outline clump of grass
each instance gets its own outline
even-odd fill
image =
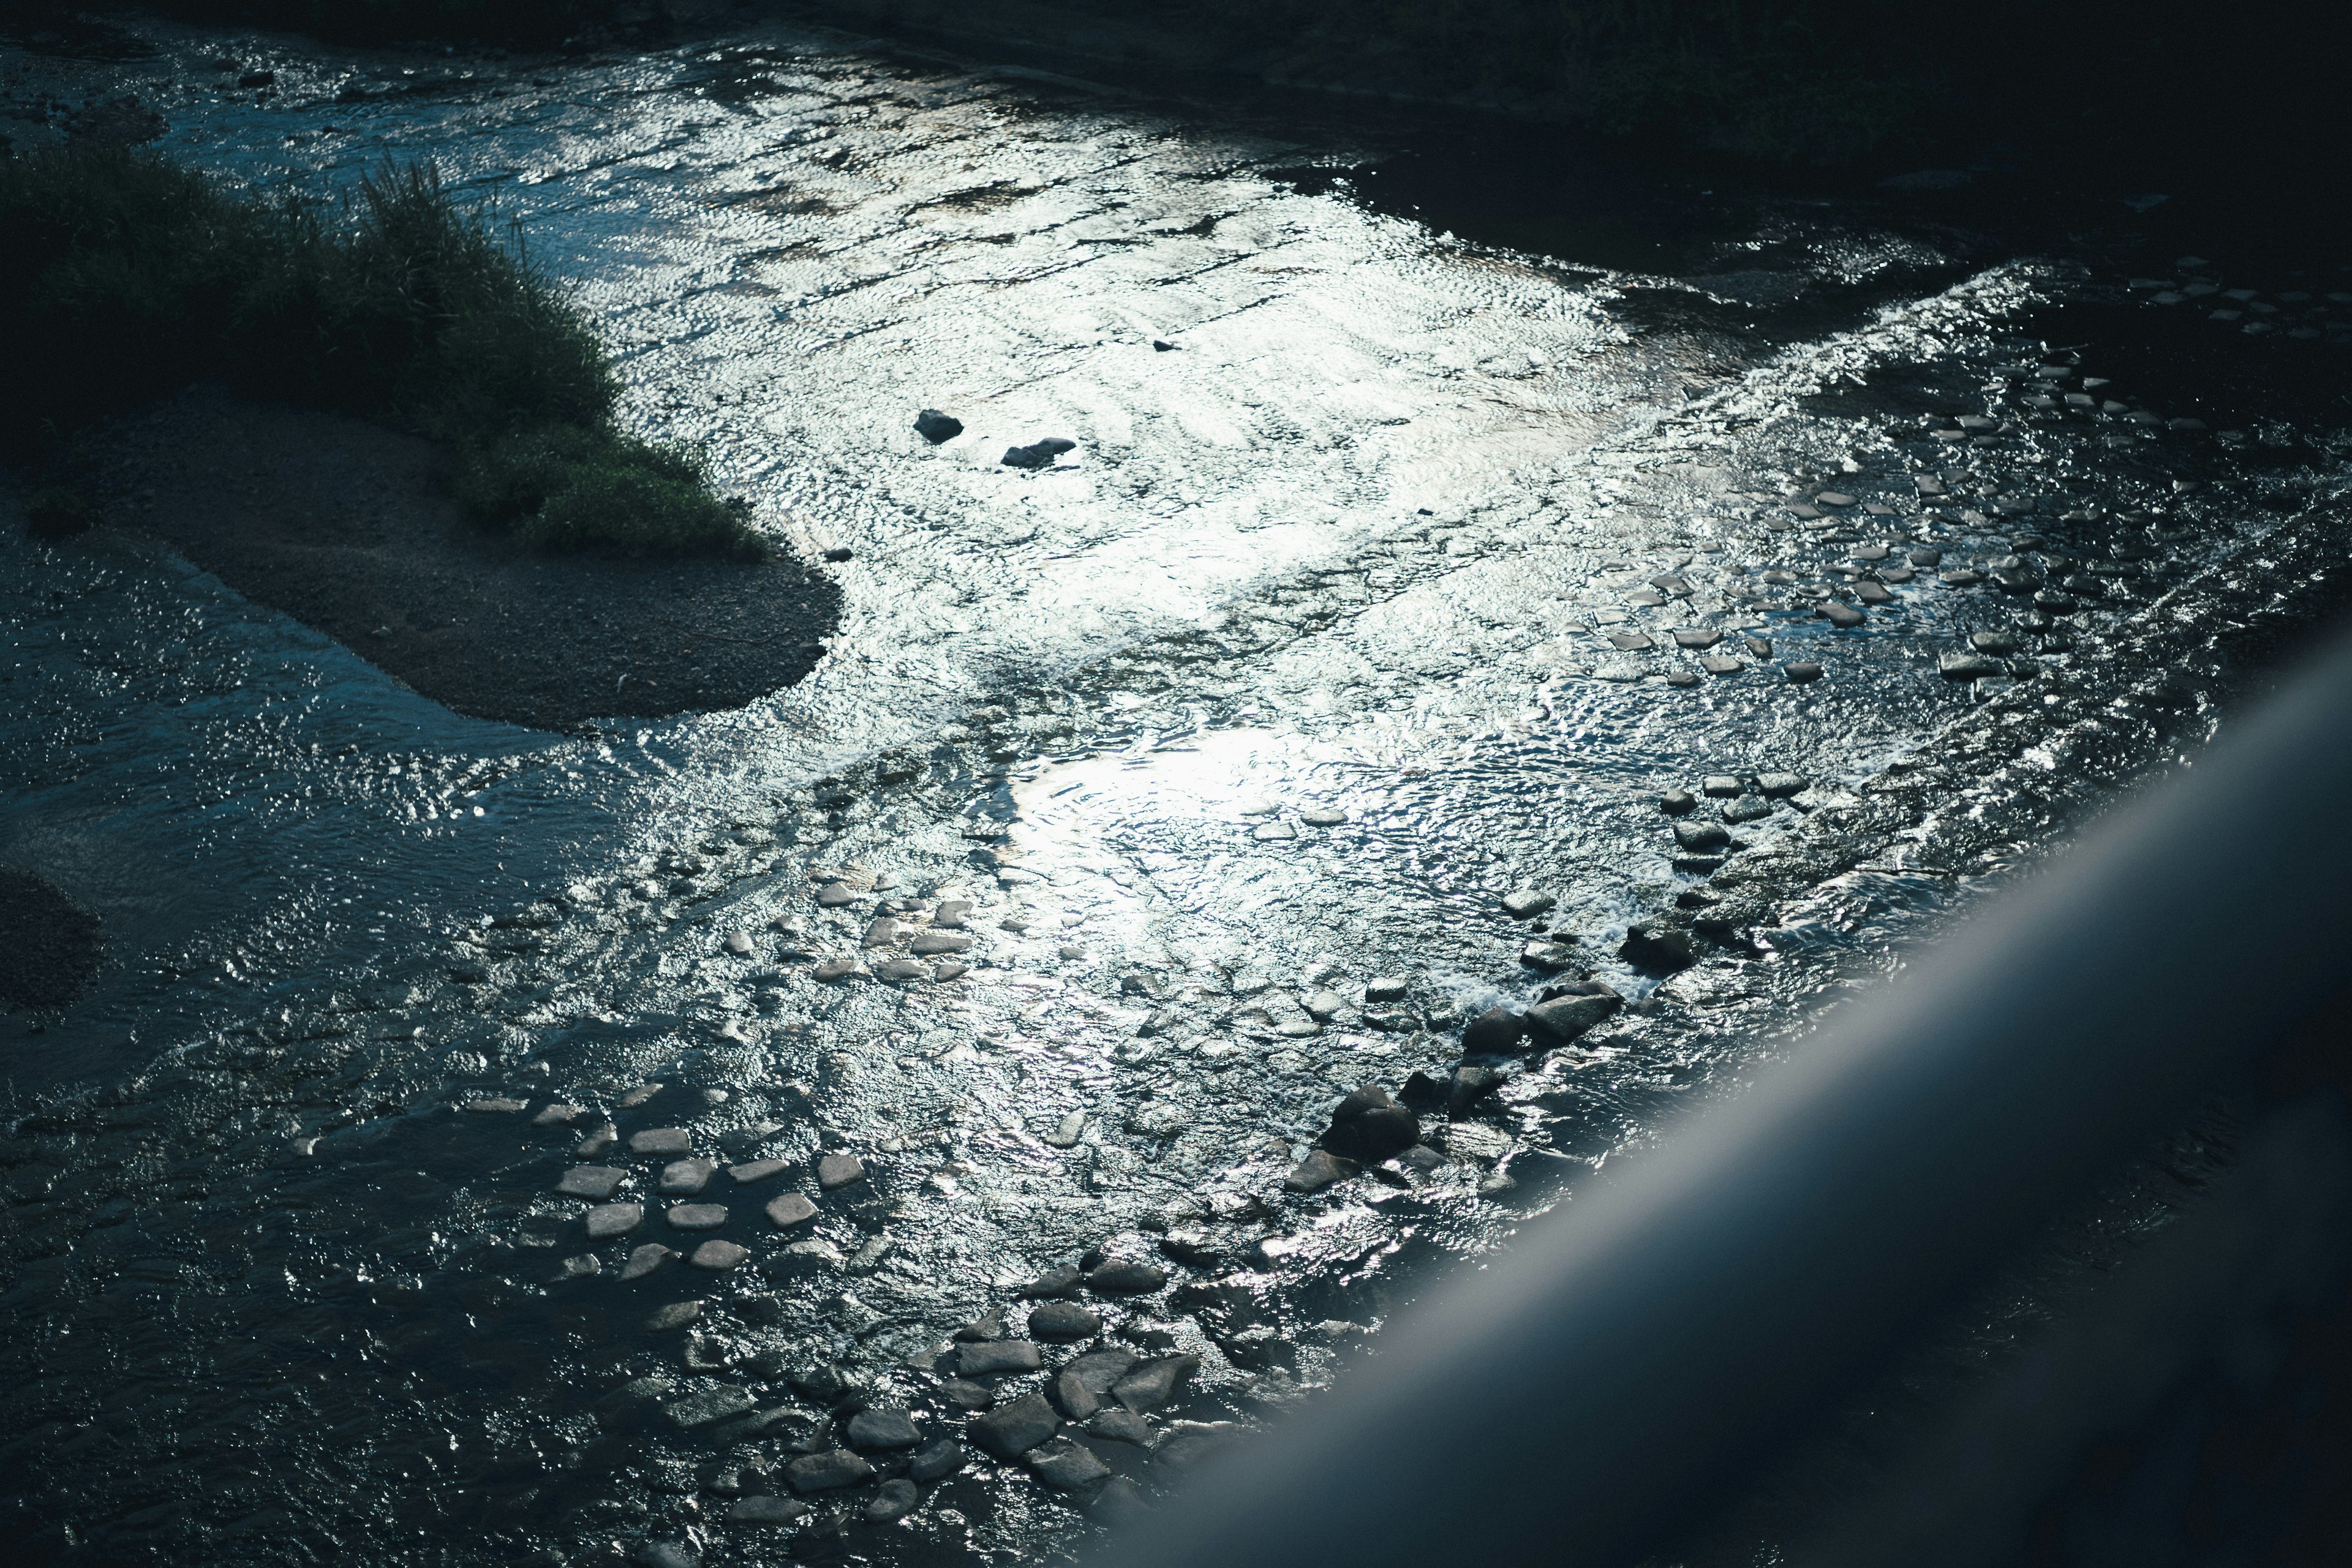
[[[624,436],[612,423],[619,385],[600,342],[565,294],[445,187],[430,163],[383,168],[338,207],[241,195],[152,154],[119,147],[68,147],[0,162],[0,327],[31,372],[0,380],[0,438],[20,460],[49,461],[94,420],[204,376],[223,377],[242,393],[340,409],[403,425],[458,448],[458,495],[479,521],[514,524],[520,537],[552,548],[605,547],[629,553],[764,554],[761,537],[710,490],[700,457]]]

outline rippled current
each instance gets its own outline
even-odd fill
[[[570,281],[620,353],[633,427],[708,445],[724,485],[795,549],[842,548],[843,620],[812,677],[747,708],[553,735],[454,716],[342,648],[133,536],[1,547],[0,861],[47,876],[104,918],[107,966],[71,1009],[0,1017],[11,1089],[8,1425],[22,1535],[74,1562],[610,1561],[667,1542],[716,1563],[846,1552],[884,1563],[1032,1557],[1078,1542],[1097,1476],[1067,1494],[974,1452],[898,1520],[868,1520],[876,1484],[812,1490],[796,1523],[727,1522],[744,1496],[793,1496],[791,1463],[844,1442],[849,1407],[908,1408],[928,1439],[1038,1379],[955,1380],[950,1336],[1044,1272],[1094,1249],[1170,1270],[1161,1289],[1083,1297],[1126,1354],[1199,1358],[1141,1442],[1074,1436],[1150,1500],[1199,1452],[1325,1380],[1425,1265],[1489,1247],[1784,1039],[1810,1005],[1894,964],[1921,922],[2042,849],[2069,814],[2210,728],[2200,689],[2133,690],[2153,672],[2219,673],[2246,549],[2336,506],[2341,431],[2146,377],[2068,405],[2105,350],[2190,331],[2096,254],[2041,258],[1907,210],[1668,186],[1525,253],[1449,234],[1432,158],[1496,156],[1451,129],[1292,103],[1207,107],[772,28],[652,55],[537,60],[363,54],[153,27],[102,60],[16,39],[0,57],[9,94],[138,92],[169,120],[168,152],[231,176],[328,195],[385,157],[430,153]],[[1429,1154],[1301,1195],[1282,1184],[1348,1089],[1452,1071],[1461,1020],[1545,984],[1521,950],[1546,933],[1633,1005],[1575,1047],[1508,1060],[1501,1094],[1423,1118]],[[1769,772],[1798,775],[1734,855],[1779,910],[1663,984],[1619,946],[1715,870],[1678,865],[1660,793]],[[608,1115],[620,1134],[677,1127],[694,1154],[783,1170],[709,1186],[740,1267],[698,1271],[654,1190],[663,1158],[595,1148]],[[2032,612],[1982,578],[2013,557],[2072,595],[2026,637],[2019,679],[1946,679],[1937,659]],[[594,1241],[557,1183],[573,1163],[618,1166],[644,1226]],[[2213,340],[2247,384],[2278,356],[2336,354],[2333,326]],[[1075,448],[1042,472],[1003,466],[1004,448],[1056,435]],[[224,53],[277,72],[258,96],[206,63]],[[781,1230],[763,1205],[797,1185],[818,1217]],[[813,1161],[854,1152],[864,1177],[824,1191]],[[935,447],[910,427],[926,406],[966,426]],[[650,1240],[681,1254],[627,1281],[624,1261]],[[1423,213],[1381,182],[1419,157]],[[1530,923],[1500,904],[1520,889],[1557,900]],[[1812,613],[1855,599],[1860,629]]]

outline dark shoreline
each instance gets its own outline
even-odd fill
[[[154,536],[238,592],[323,632],[423,695],[464,714],[546,730],[572,731],[594,721],[740,707],[802,679],[817,661],[838,615],[839,592],[830,579],[797,560],[624,559],[587,552],[541,553],[468,523],[443,484],[448,455],[428,442],[357,419],[280,404],[253,403],[200,385],[110,423],[100,434],[96,490],[110,522]]]

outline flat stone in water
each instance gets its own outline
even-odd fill
[[[835,956],[821,960],[812,972],[812,977],[820,982],[831,983],[845,979],[857,973],[857,965],[853,959]]]
[[[566,1170],[555,1191],[564,1195],[599,1201],[610,1198],[628,1174],[619,1168],[583,1165]]]
[[[959,954],[969,951],[973,944],[971,936],[951,932],[933,931],[919,934],[908,944],[910,953],[922,956]]]
[[[950,1437],[943,1436],[929,1440],[915,1449],[908,1458],[908,1474],[914,1480],[926,1482],[940,1479],[962,1468],[965,1462],[965,1453],[961,1444]]]
[[[1063,1439],[1032,1451],[1026,1459],[1033,1474],[1043,1483],[1060,1491],[1080,1491],[1109,1477],[1112,1472],[1103,1460],[1084,1446]]]
[[[1758,795],[1747,795],[1730,803],[1723,808],[1724,818],[1727,823],[1739,824],[1762,819],[1771,816],[1773,808],[1769,801]]]
[[[591,1240],[604,1240],[628,1234],[640,1227],[644,1219],[644,1206],[637,1204],[607,1204],[590,1209],[585,1217],[586,1234]]]
[[[545,1107],[531,1119],[531,1126],[566,1125],[586,1113],[583,1108],[565,1103],[554,1103]]]
[[[744,1414],[755,1407],[755,1402],[745,1390],[730,1386],[715,1386],[696,1390],[664,1406],[664,1414],[679,1429],[690,1429]]]
[[[1083,1112],[1073,1112],[1062,1118],[1054,1131],[1045,1135],[1043,1142],[1053,1147],[1066,1149],[1076,1146],[1082,1135],[1086,1125],[1086,1118]]]
[[[1029,1341],[1007,1340],[963,1344],[958,1351],[958,1370],[966,1377],[1032,1372],[1042,1369],[1042,1362],[1037,1346]]]
[[[962,1378],[951,1378],[941,1385],[941,1397],[950,1407],[970,1412],[984,1411],[995,1404],[993,1393],[985,1385]]]
[[[729,1507],[724,1521],[730,1526],[779,1526],[795,1522],[811,1512],[810,1505],[797,1500],[773,1496],[754,1496],[736,1499]]]
[[[1312,1151],[1286,1175],[1283,1184],[1286,1191],[1300,1194],[1317,1193],[1354,1173],[1355,1165],[1324,1150],[1317,1149]]]
[[[1820,664],[1810,661],[1796,661],[1783,667],[1783,674],[1791,683],[1808,683],[1821,679],[1824,670]]]
[[[1260,825],[1254,829],[1253,837],[1261,842],[1284,842],[1295,840],[1297,837],[1295,829],[1288,823],[1277,821]]]
[[[873,1468],[864,1458],[845,1449],[806,1455],[785,1466],[785,1476],[795,1490],[803,1494],[862,1484],[874,1477]]]
[[[658,1176],[658,1191],[665,1195],[690,1195],[703,1191],[718,1169],[717,1163],[711,1159],[697,1157],[673,1162],[663,1168]]]
[[[1651,648],[1655,646],[1647,635],[1638,632],[1611,634],[1608,639],[1613,647],[1622,651],[1638,651]]]
[[[816,1165],[817,1180],[822,1190],[831,1192],[863,1180],[866,1174],[862,1163],[855,1155],[835,1152],[820,1156]]]
[[[1720,642],[1723,634],[1716,628],[1676,628],[1673,635],[1677,647],[1686,649],[1699,650],[1712,647]]]
[[[1537,940],[1525,944],[1519,955],[1519,961],[1522,964],[1544,973],[1558,973],[1578,967],[1583,955],[1573,945],[1544,940]]]
[[[616,1146],[618,1142],[617,1130],[608,1122],[591,1131],[574,1149],[574,1157],[582,1159],[593,1159],[604,1154]]]
[[[667,1218],[671,1227],[685,1230],[711,1230],[722,1227],[727,1222],[729,1211],[724,1205],[711,1204],[674,1205],[667,1210]]]
[[[1037,1340],[1064,1342],[1087,1339],[1100,1331],[1103,1321],[1097,1314],[1074,1302],[1051,1300],[1032,1310],[1027,1320],[1030,1333]]]
[[[824,884],[816,893],[816,901],[820,907],[830,909],[842,908],[856,903],[858,894],[845,883],[836,881]]]
[[[1557,900],[1555,896],[1529,889],[1523,889],[1504,895],[1501,903],[1507,913],[1516,920],[1530,920],[1556,907]]]
[[[554,1278],[556,1282],[592,1277],[602,1272],[602,1261],[593,1255],[583,1254],[562,1259]]]
[[[1087,1274],[1085,1279],[1087,1289],[1098,1294],[1117,1296],[1132,1296],[1150,1293],[1162,1288],[1168,1280],[1167,1271],[1155,1265],[1127,1261],[1108,1263]]]
[[[800,1192],[787,1192],[772,1200],[765,1207],[766,1217],[776,1226],[788,1229],[806,1223],[815,1217],[817,1210],[813,1201]]]
[[[1062,1265],[1048,1270],[1024,1286],[1018,1293],[1024,1299],[1048,1298],[1074,1294],[1083,1282],[1083,1273],[1073,1265]]]
[[[690,1256],[688,1261],[691,1266],[709,1271],[732,1270],[751,1257],[748,1249],[735,1243],[720,1239],[704,1241]]]
[[[1938,657],[1938,671],[1948,679],[1973,681],[1979,679],[2008,676],[2010,670],[2003,661],[1981,653],[1945,653]]]
[[[1087,1429],[1091,1436],[1148,1448],[1152,1446],[1155,1435],[1144,1417],[1126,1408],[1115,1408],[1104,1411],[1090,1421]]]
[[[1325,827],[1344,825],[1349,818],[1344,810],[1330,808],[1316,808],[1302,812],[1301,820],[1307,826]]]
[[[673,1128],[642,1130],[629,1136],[629,1146],[632,1153],[643,1156],[667,1156],[684,1155],[689,1152],[691,1145],[688,1133],[684,1129]]]
[[[698,1298],[667,1304],[658,1308],[646,1318],[645,1325],[647,1331],[658,1332],[683,1327],[701,1320],[705,1314],[706,1303]]]
[[[845,1436],[852,1448],[874,1450],[916,1447],[923,1440],[906,1409],[870,1408],[856,1414],[848,1423]]]
[[[1526,1017],[1535,1032],[1552,1043],[1567,1043],[1614,1014],[1622,1005],[1622,1000],[1613,994],[1568,996],[1537,1004],[1526,1010]]]
[[[1084,1420],[1099,1412],[1103,1405],[1099,1396],[1068,1371],[1064,1371],[1055,1377],[1050,1386],[1053,1400],[1066,1418],[1075,1421]]]
[[[1120,1379],[1110,1389],[1111,1397],[1138,1414],[1165,1405],[1172,1400],[1182,1384],[1199,1369],[1199,1358],[1190,1355],[1171,1355],[1140,1363]]]
[[[1708,775],[1703,780],[1702,792],[1706,797],[1716,799],[1735,799],[1744,791],[1739,779],[1733,775]]]
[[[618,1276],[622,1282],[630,1282],[651,1274],[672,1255],[672,1249],[659,1244],[646,1244],[634,1248]]]
[[[1834,599],[1822,601],[1816,607],[1816,616],[1830,621],[1833,626],[1849,629],[1863,625],[1866,618],[1863,612]]]
[[[928,981],[932,978],[932,972],[926,965],[908,958],[893,958],[876,965],[872,973],[877,978],[889,982],[903,983]]]
[[[975,1444],[999,1460],[1012,1460],[1052,1437],[1059,1426],[1058,1416],[1042,1394],[1032,1393],[1018,1400],[971,1420],[966,1430]]]
[[[868,949],[890,946],[898,940],[898,928],[896,920],[886,915],[871,921],[861,944]]]
[[[1697,806],[1697,798],[1685,790],[1675,789],[1667,791],[1660,799],[1660,810],[1667,815],[1678,816],[1687,815]]]
[[[779,1159],[767,1159],[740,1163],[729,1167],[729,1174],[737,1185],[748,1185],[770,1179],[790,1169],[789,1163]]]
[[[647,1541],[640,1542],[631,1552],[629,1561],[638,1568],[699,1568],[701,1558],[685,1545],[677,1542]]]
[[[501,1114],[519,1113],[528,1108],[528,1101],[520,1100],[498,1098],[478,1100],[466,1102],[463,1109],[469,1112]]]
[[[865,1509],[865,1517],[869,1523],[882,1524],[892,1522],[910,1513],[920,1504],[920,1491],[912,1480],[902,1478],[885,1481]]]
[[[1674,836],[1678,846],[1685,850],[1696,853],[1703,853],[1726,848],[1731,840],[1728,830],[1720,824],[1698,821],[1685,821],[1673,824]]]
[[[1133,1526],[1150,1517],[1154,1512],[1139,1486],[1129,1478],[1115,1475],[1097,1491],[1088,1507],[1089,1515],[1114,1528]]]
[[[1769,798],[1786,798],[1802,792],[1805,787],[1805,781],[1801,776],[1785,773],[1763,773],[1757,780],[1757,792]]]

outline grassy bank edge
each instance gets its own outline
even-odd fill
[[[0,383],[0,454],[36,475],[29,510],[37,532],[70,533],[96,520],[73,479],[89,462],[88,433],[100,420],[199,379],[225,379],[236,392],[375,418],[446,444],[456,453],[452,489],[471,517],[537,546],[646,555],[712,554],[760,559],[770,548],[738,507],[713,494],[701,454],[631,437],[614,422],[620,386],[605,350],[572,300],[477,207],[459,201],[430,163],[386,163],[335,205],[233,190],[210,177],[136,148],[68,144],[0,160],[0,331],[37,372]]]

